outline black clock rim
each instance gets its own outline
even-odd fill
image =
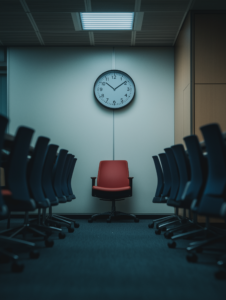
[[[133,100],[135,96],[136,92],[136,87],[134,82],[130,75],[129,76],[126,72],[119,70],[113,69],[109,69],[111,70],[106,71],[99,75],[94,84],[93,91],[95,97],[98,102],[104,107],[111,110],[117,110],[122,109],[130,104]],[[133,97],[130,101],[130,102],[121,107],[117,108],[113,108],[105,106],[104,104],[100,102],[98,98],[96,97],[95,90],[95,86],[100,77],[101,77],[106,73],[111,72],[113,71],[123,73],[130,78],[134,86],[134,93]]]

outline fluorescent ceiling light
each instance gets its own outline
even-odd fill
[[[134,13],[80,13],[80,14],[83,30],[133,30]]]

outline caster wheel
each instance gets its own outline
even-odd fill
[[[154,221],[153,223],[151,223],[147,226],[150,228],[154,228]]]
[[[58,235],[60,239],[63,239],[67,236],[62,232],[60,232]]]
[[[80,225],[78,223],[74,222],[74,228],[79,228]]]
[[[16,262],[14,262],[11,267],[12,272],[18,273],[23,271],[24,269],[24,265],[20,263]]]
[[[46,239],[45,242],[46,247],[53,247],[54,243],[54,242],[55,241]]]
[[[41,253],[36,250],[32,250],[32,252],[31,250],[29,254],[31,259],[35,259],[39,258],[40,254]]]
[[[161,230],[160,229],[156,229],[155,232],[156,235],[160,235],[161,234]]]
[[[196,253],[202,253],[203,251],[203,249],[201,248],[197,248],[196,251]]]
[[[192,254],[188,254],[186,257],[187,261],[190,262],[196,263],[198,259],[198,256],[194,253],[190,253]]]
[[[161,230],[162,231],[166,231],[166,227],[162,227]]]
[[[172,241],[168,243],[168,247],[171,248],[175,248],[176,246],[176,242],[174,241]]]
[[[166,232],[165,231],[164,236],[166,239],[170,239],[173,235],[173,233],[171,232]]]
[[[222,270],[215,272],[215,278],[221,280],[222,280],[226,279],[226,272]]]
[[[89,218],[91,219],[88,219],[88,222],[91,223],[93,222],[93,219]]]
[[[111,223],[111,219],[107,219],[107,223]]]
[[[137,222],[135,223],[139,222],[139,220],[137,217],[135,220],[134,218],[134,222]]]
[[[69,233],[73,233],[74,232],[74,228],[70,227],[69,226],[68,231]]]

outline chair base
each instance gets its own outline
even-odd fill
[[[115,200],[113,200],[112,203],[112,208],[111,212],[107,212],[99,214],[95,214],[91,216],[91,218],[87,221],[90,223],[91,223],[96,219],[101,216],[108,216],[107,221],[109,223],[110,223],[112,219],[116,219],[121,216],[126,216],[130,217],[134,219],[134,222],[139,222],[139,219],[135,216],[137,215],[122,212],[118,211],[115,210]]]

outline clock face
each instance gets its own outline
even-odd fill
[[[103,105],[108,108],[113,109],[118,109],[123,107],[129,104],[133,99],[135,95],[135,85],[131,77],[125,73],[121,71],[117,70],[109,70],[109,71],[102,73],[97,79],[94,85],[94,94],[97,100]]]

